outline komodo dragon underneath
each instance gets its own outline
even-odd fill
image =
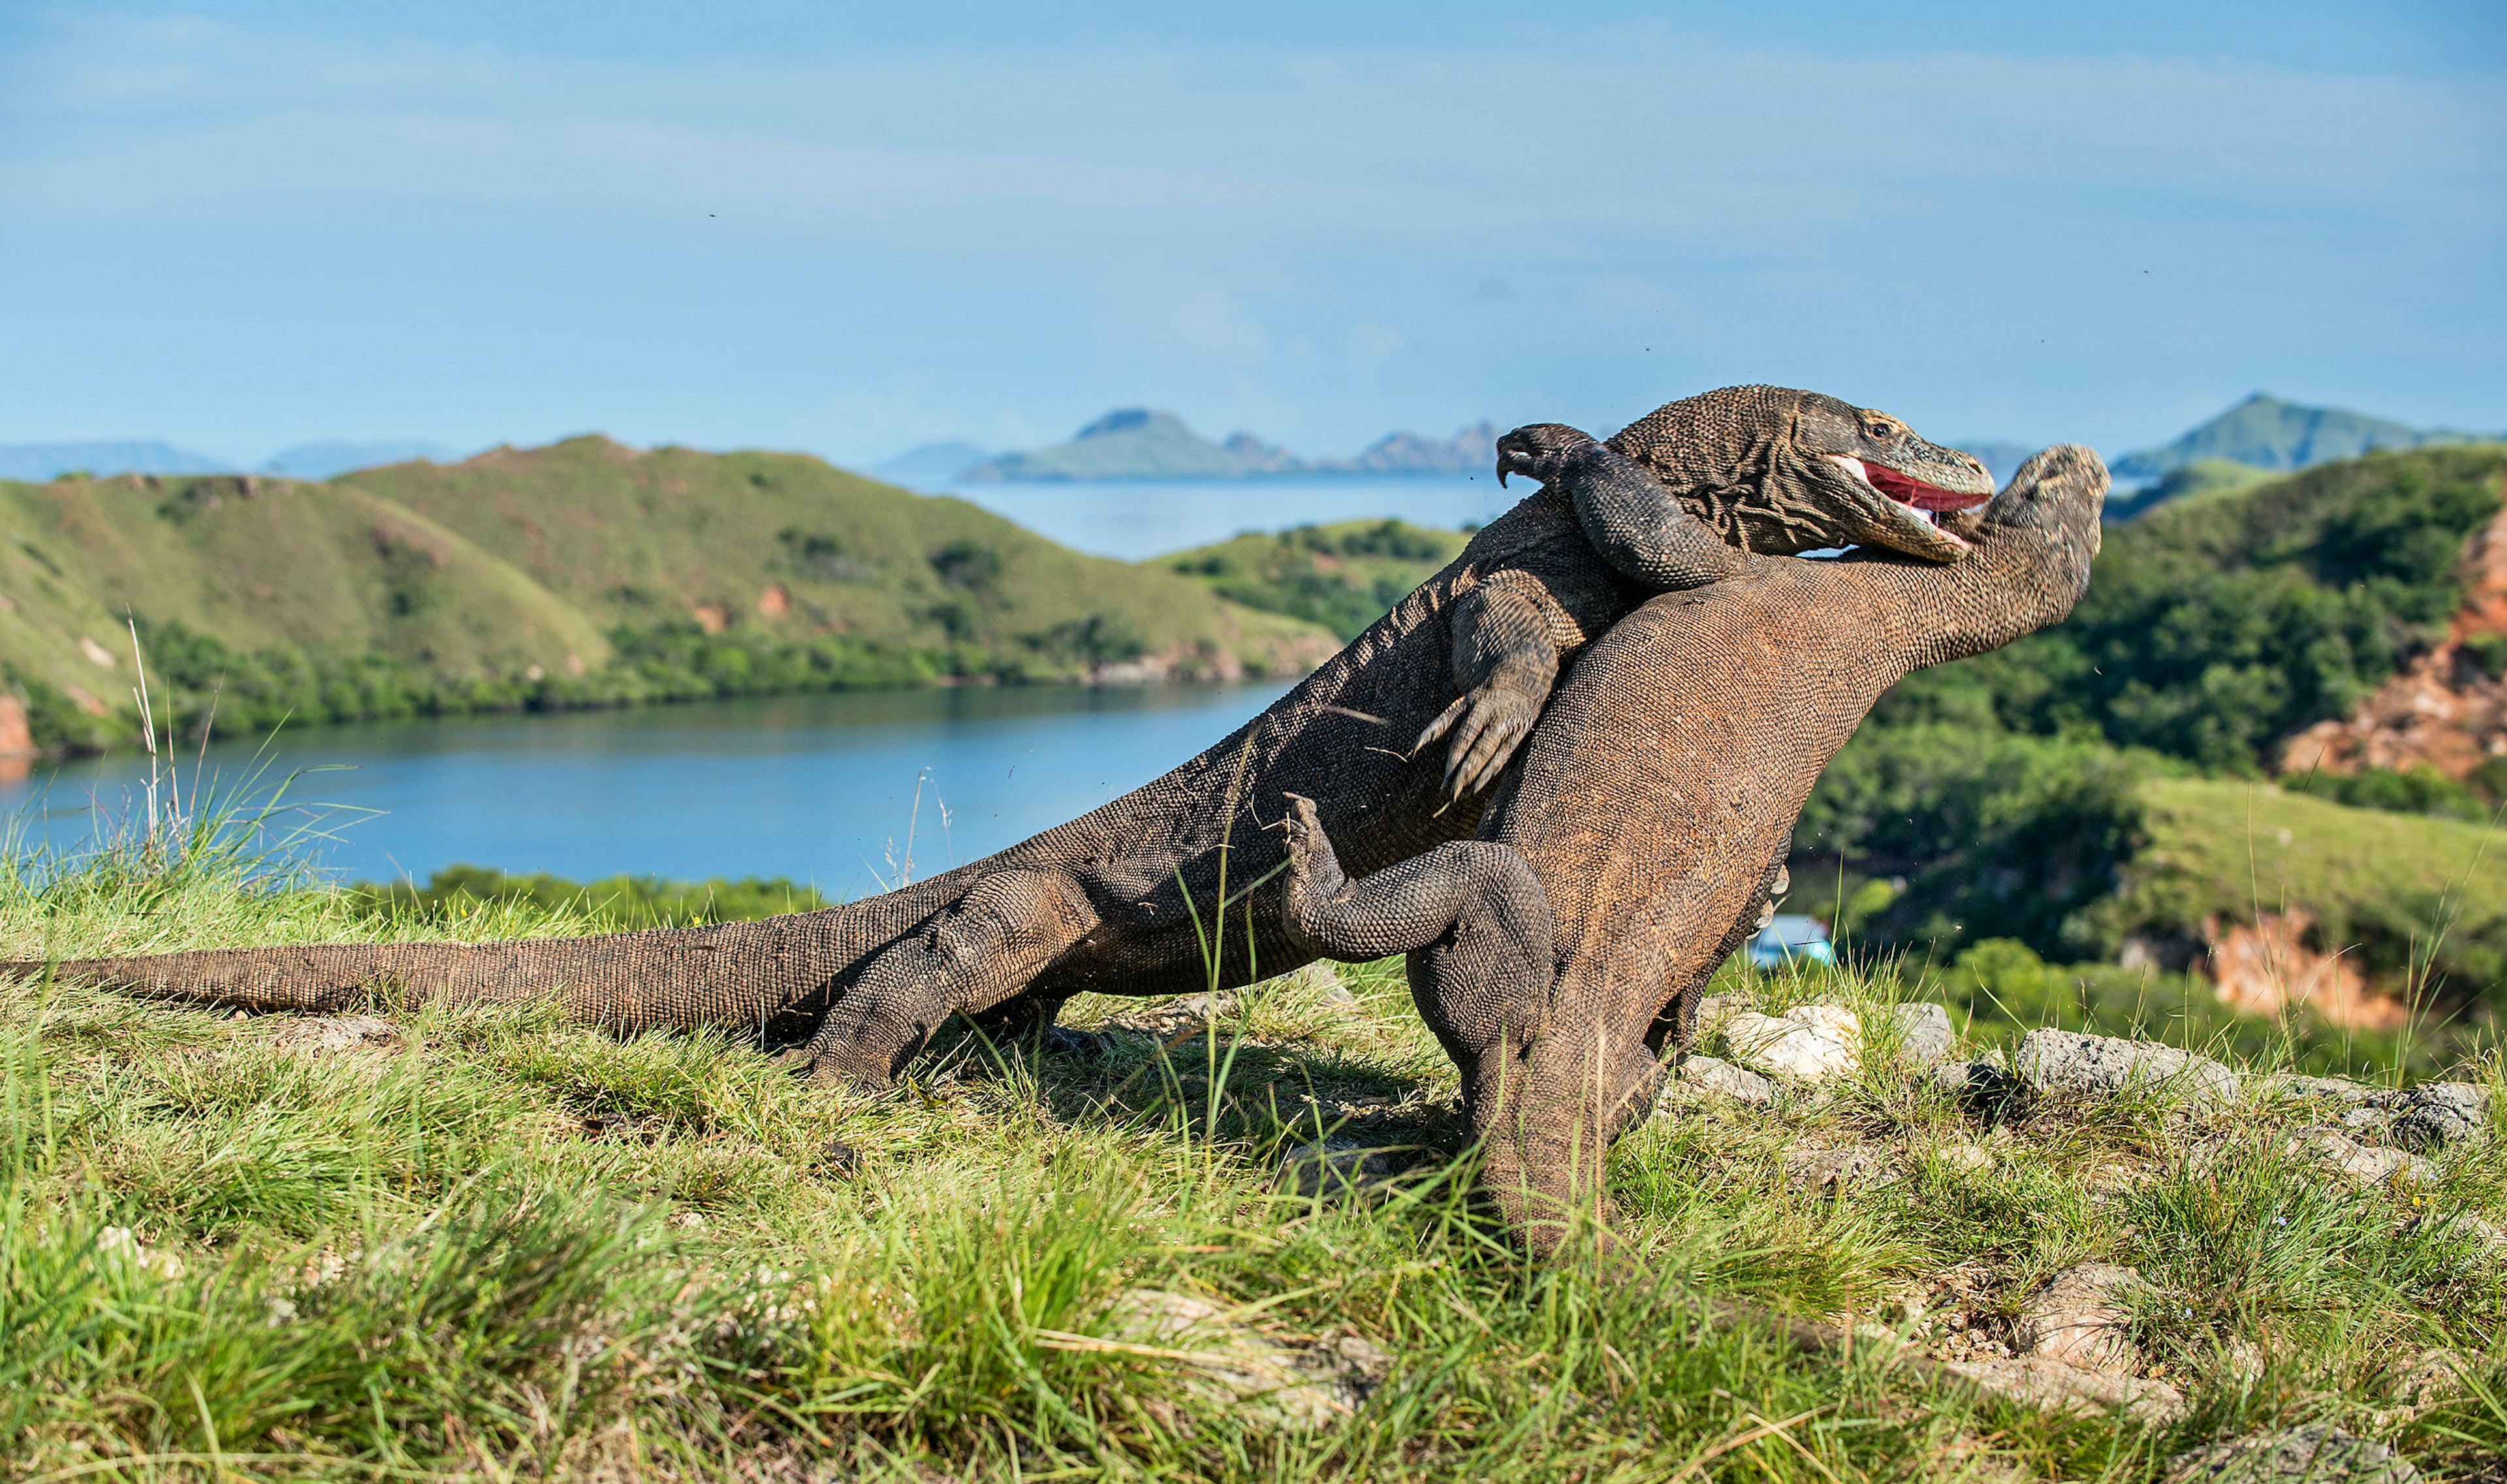
[[[196,1002],[272,1010],[323,1010],[390,985],[414,997],[496,1002],[555,994],[572,1017],[625,1032],[715,1025],[782,1044],[811,1033],[805,1054],[818,1079],[885,1083],[949,1016],[1006,1007],[1003,1020],[1045,1021],[1077,992],[1162,995],[1207,985],[1206,940],[1221,985],[1237,985],[1309,961],[1279,925],[1281,837],[1248,817],[1252,803],[1294,790],[1329,802],[1351,862],[1371,871],[1472,833],[1480,798],[1446,801],[1438,765],[1408,739],[1447,724],[1467,786],[1501,766],[1552,686],[1560,661],[1660,587],[1719,580],[1744,561],[1716,532],[1821,544],[1871,540],[1939,556],[1945,545],[1914,502],[1953,505],[1991,489],[1980,464],[1918,438],[1898,421],[1812,392],[1741,386],[1674,402],[1629,429],[1653,479],[1587,484],[1580,500],[1544,489],[1479,531],[1459,557],[1263,713],[1181,767],[1074,820],[947,874],[843,906],[756,922],[551,940],[235,949],[61,961],[59,977]],[[1242,905],[1244,929],[1219,932],[1221,908]],[[1510,442],[1508,456],[1532,456],[1538,438]]]
[[[1780,882],[1792,828],[1816,778],[1882,692],[1912,670],[1989,650],[2066,617],[2089,580],[2108,473],[2089,450],[2065,445],[2035,455],[1980,513],[1952,520],[1976,550],[1954,566],[1922,565],[1890,555],[1825,561],[1753,557],[1745,572],[1695,592],[1658,596],[1622,620],[1583,655],[1489,803],[1474,840],[1452,843],[1352,882],[1324,832],[1330,802],[1290,799],[1286,925],[1309,952],[1355,960],[1404,951],[1417,1007],[1461,1069],[1469,1123],[1483,1142],[1482,1189],[1538,1248],[1555,1241],[1576,1202],[1599,1202],[1601,1159],[1609,1140],[1650,1110],[1666,1040],[1686,1048],[1701,985],[1758,925]],[[1563,459],[1569,482],[1607,468],[1614,452],[1588,445]]]

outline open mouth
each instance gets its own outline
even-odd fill
[[[1962,492],[1945,489],[1880,464],[1838,454],[1829,454],[1830,459],[1858,480],[1899,504],[1908,506],[1928,524],[1939,526],[1934,517],[1939,512],[1964,510],[1983,504],[1991,497],[1990,492]]]
[[[1988,501],[1991,492],[1964,493],[1948,489],[1912,477],[1883,465],[1841,455],[1829,455],[1841,467],[1891,499],[1926,512],[1953,511],[1971,508]]]

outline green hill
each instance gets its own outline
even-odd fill
[[[1156,564],[1196,581],[1234,603],[1324,625],[1346,642],[1460,553],[1471,537],[1465,532],[1414,526],[1395,519],[1303,526],[1276,534],[1245,533],[1224,542],[1160,558]]]
[[[2274,477],[2272,471],[2222,458],[2201,458],[2178,467],[2136,492],[2110,495],[2104,514],[2109,524],[2130,520],[2158,506],[2244,489]]]
[[[2446,429],[2425,430],[2344,410],[2299,406],[2259,391],[2164,447],[2133,452],[2115,460],[2111,469],[2120,482],[2158,479],[2199,460],[2218,459],[2274,471],[2292,471],[2382,450],[2406,450],[2477,441],[2483,436]]]
[[[1982,657],[1915,673],[1894,688],[1818,783],[1796,835],[1797,879],[1830,882],[1874,938],[1946,954],[1961,942],[2009,937],[2060,961],[2104,958],[2144,928],[2190,932],[2206,914],[2238,921],[2286,902],[2307,909],[2334,948],[2353,944],[2388,988],[2406,978],[2415,942],[2427,954],[2439,881],[2461,879],[2485,825],[2338,805],[2254,785],[2284,739],[2315,721],[2342,714],[2436,640],[2462,601],[2465,541],[2499,509],[2507,448],[2476,447],[2382,452],[2171,503],[2108,531],[2088,594],[2066,623]],[[2479,870],[2493,894],[2455,926],[2437,963],[2448,995],[2492,997],[2507,984],[2507,905],[2495,902],[2496,859]],[[2507,761],[2496,760],[2458,785],[2340,789],[2360,803],[2391,798],[2443,814],[2507,804]],[[2393,775],[2344,781],[2413,783]],[[2283,826],[2302,844],[2279,851]]]
[[[910,494],[793,454],[636,451],[589,436],[535,450],[497,450],[455,465],[415,463],[363,471],[327,484],[224,477],[0,485],[10,538],[0,544],[0,670],[30,705],[41,742],[94,747],[127,735],[130,670],[126,614],[141,628],[154,676],[183,717],[200,713],[213,691],[229,728],[495,707],[598,705],[670,698],[951,680],[1209,679],[1302,672],[1334,647],[1327,633],[1296,619],[1241,608],[1168,571],[1075,554],[963,501]]]

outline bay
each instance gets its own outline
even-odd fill
[[[453,862],[591,880],[623,872],[687,879],[782,876],[845,898],[882,889],[911,864],[917,878],[997,851],[1122,794],[1209,746],[1286,692],[1285,684],[1233,687],[970,688],[778,698],[608,711],[475,717],[286,731],[267,740],[222,742],[170,767],[188,802],[201,791],[264,800],[284,781],[287,807],[273,828],[312,826],[333,834],[304,849],[329,876],[358,880],[418,880]],[[22,843],[74,851],[142,804],[149,769],[145,757],[83,760],[0,785],[0,809],[14,811]]]
[[[1467,523],[1486,524],[1531,491],[1524,484],[1503,490],[1488,471],[1464,474],[1409,476],[1273,477],[1228,480],[951,484],[929,487],[929,491],[957,495],[1075,550],[1134,561],[1220,541],[1244,531],[1278,531],[1303,525],[1393,518],[1419,525],[1452,528]]]

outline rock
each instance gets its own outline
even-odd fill
[[[2398,1115],[2386,1109],[2369,1105],[2349,1107],[2338,1119],[2340,1126],[2354,1133],[2373,1136],[2381,1135],[2396,1121]]]
[[[1992,1153],[1980,1145],[1966,1142],[1953,1142],[1942,1145],[1935,1150],[1934,1157],[1943,1168],[1963,1173],[1972,1173],[1989,1168],[1993,1162]]]
[[[1948,1061],[1955,1040],[1945,1006],[1932,1003],[1903,1003],[1890,1008],[1899,1043],[1899,1061],[1920,1068],[1931,1068]]]
[[[2476,1084],[2460,1082],[2426,1083],[2379,1100],[2396,1115],[2387,1134],[2394,1141],[2417,1151],[2430,1152],[2457,1143],[2478,1143],[2487,1139],[2488,1097],[2485,1089]]]
[[[1931,1068],[1930,1075],[1935,1085],[1946,1091],[1972,1097],[1999,1095],[2015,1091],[2021,1085],[1997,1061],[1980,1060],[1969,1062],[1945,1062]]]
[[[2115,1373],[2128,1372],[2136,1357],[2128,1330],[2131,1311],[2124,1300],[2144,1284],[2135,1269],[2107,1263],[2086,1262],[2065,1270],[2035,1290],[2023,1304],[2014,1339],[2021,1352],[2088,1370]]]
[[[2043,1029],[2028,1032],[2022,1041],[2016,1068],[2021,1080],[2037,1093],[2088,1098],[2111,1097],[2129,1091],[2168,1091],[2208,1105],[2229,1102],[2236,1091],[2236,1074],[2216,1061],[2158,1043]]]
[[[1273,1188],[1304,1198],[1357,1196],[1362,1198],[1381,1198],[1385,1184],[1404,1167],[1399,1151],[1364,1145],[1361,1140],[1343,1136],[1299,1145],[1283,1155]]]
[[[1049,1054],[1086,1061],[1105,1060],[1110,1049],[1108,1037],[1102,1032],[1056,1025],[1046,1029],[1042,1040],[1043,1047]]]
[[[2212,1445],[2176,1456],[2168,1462],[2165,1484],[2409,1484],[2420,1476],[2416,1466],[2380,1442],[2359,1438],[2330,1425],[2320,1423]]]
[[[1136,1344],[1193,1366],[1187,1388],[1231,1406],[1239,1416],[1289,1430],[1311,1430],[1351,1415],[1390,1371],[1390,1357],[1370,1343],[1356,1337],[1287,1342],[1229,1321],[1222,1308],[1204,1299],[1161,1290],[1134,1289],[1117,1298],[1112,1314],[1123,1340],[1106,1348],[1119,1352]],[[1071,1349],[1093,1348],[1085,1336],[1057,1336],[1045,1343]]]
[[[2262,1350],[2249,1339],[2232,1336],[2215,1353],[2214,1368],[2220,1373],[2234,1381],[2241,1389],[2250,1391],[2261,1383],[2266,1373],[2266,1358]]]
[[[1797,1007],[1781,1019],[1745,1011],[1733,1014],[1726,1022],[1724,1034],[1736,1059],[1760,1070],[1798,1081],[1816,1082],[1852,1074],[1859,1067],[1859,1027],[1841,1006],[1808,1005]]]
[[[1274,983],[1277,989],[1343,1008],[1355,1006],[1359,998],[1350,991],[1331,960],[1317,959],[1278,978]]]
[[[108,1225],[97,1233],[95,1248],[100,1256],[127,1264],[132,1268],[167,1282],[180,1280],[186,1273],[186,1266],[177,1254],[145,1247],[130,1228]]]
[[[2270,1084],[2270,1090],[2286,1097],[2313,1100],[2327,1100],[2347,1104],[2365,1104],[2378,1095],[2378,1090],[2348,1079],[2289,1074],[2273,1078]]]
[[[2471,1368],[2466,1358],[2452,1350],[2437,1348],[2424,1350],[2393,1373],[2387,1387],[2388,1397],[2408,1405],[2420,1405],[2461,1394],[2463,1377]]]
[[[1772,1107],[1776,1098],[1776,1086],[1765,1078],[1714,1057],[1692,1054],[1684,1058],[1674,1069],[1673,1098],[1664,1099],[1661,1104],[1726,1099],[1755,1107]]]
[[[2330,1126],[2317,1126],[2297,1130],[2283,1147],[2291,1155],[2312,1154],[2362,1185],[2381,1185],[2400,1179],[2417,1184],[2432,1181],[2437,1174],[2433,1165],[2423,1158],[2398,1150],[2364,1145]]]
[[[1884,1154],[1874,1150],[1851,1147],[1826,1150],[1804,1149],[1788,1150],[1785,1157],[1789,1181],[1798,1188],[1842,1193],[1854,1188],[1872,1188],[1894,1182],[1897,1176]]]
[[[1700,997],[1694,1018],[1694,1034],[1701,1042],[1719,1032],[1731,1016],[1750,1009],[1748,1002],[1739,995],[1708,995]]]
[[[387,1047],[400,1044],[403,1038],[397,1029],[384,1019],[366,1015],[299,1018],[280,1029],[271,1041],[273,1046],[313,1055],[351,1049]]]
[[[2155,1421],[2171,1421],[2186,1414],[2183,1394],[2165,1383],[2089,1370],[2040,1355],[2016,1357],[1946,1363],[1944,1368],[1970,1379],[1980,1387],[2043,1408],[2077,1412],[2120,1408]]]

